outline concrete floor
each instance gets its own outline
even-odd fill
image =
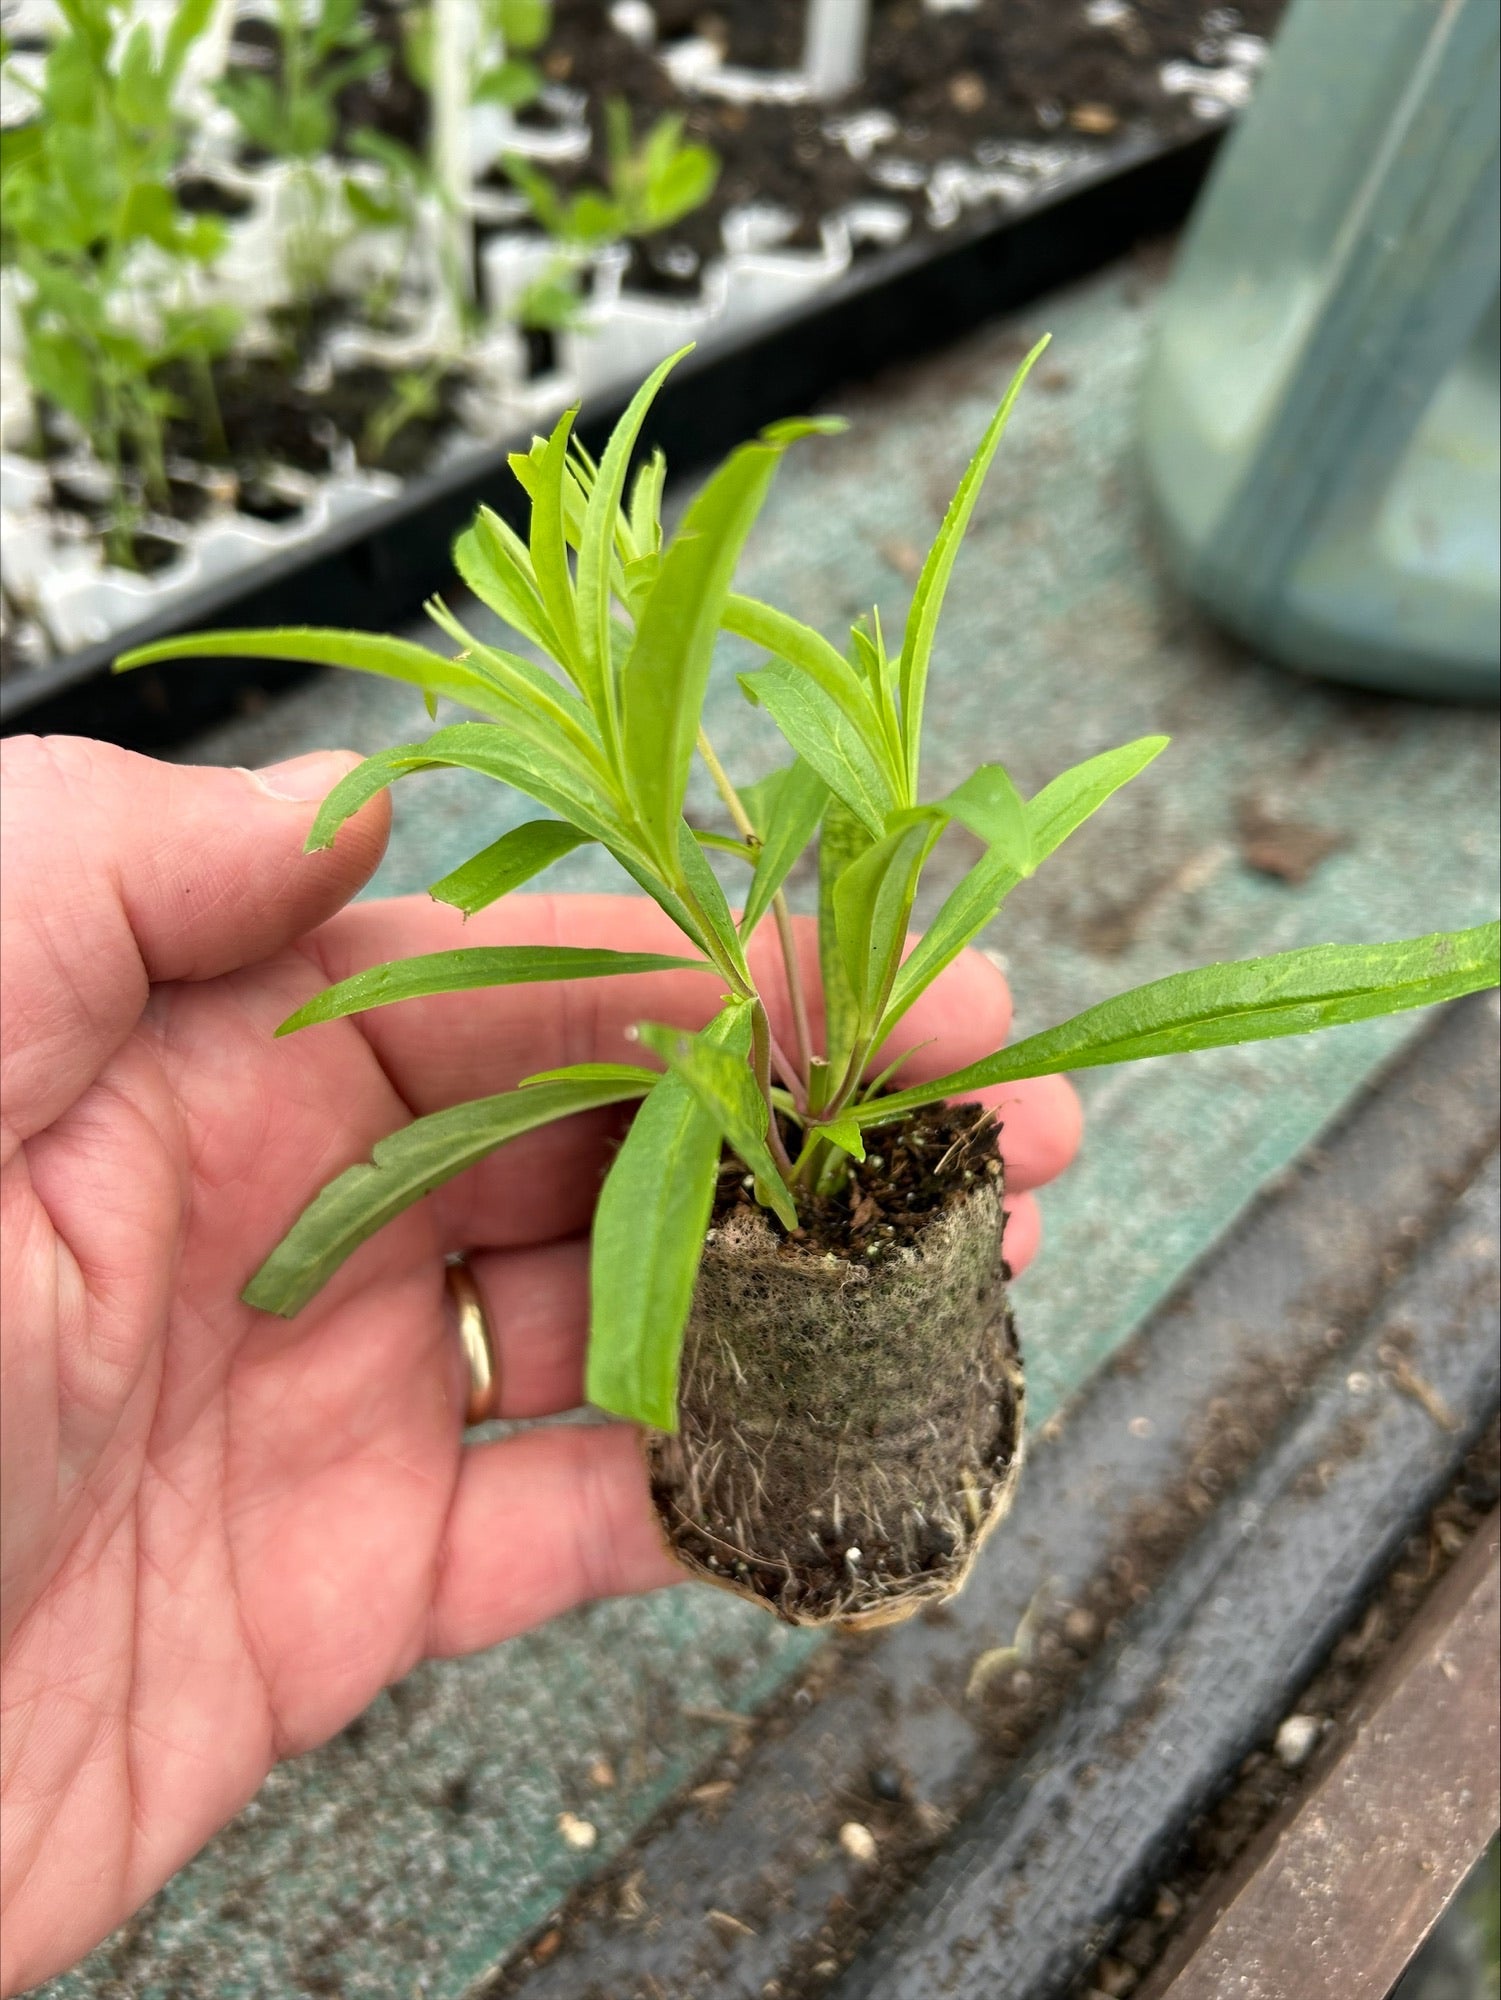
[[[1017,357],[1045,326],[1056,344],[1015,419],[952,586],[932,676],[927,788],[942,792],[983,759],[1002,757],[1028,792],[1077,758],[1152,730],[1172,733],[1173,748],[1014,897],[986,942],[1014,981],[1019,1033],[1048,1024],[1115,990],[1189,964],[1315,941],[1404,936],[1492,915],[1498,870],[1495,718],[1325,689],[1265,666],[1208,629],[1158,572],[1135,470],[1136,397],[1157,277],[1137,263],[1121,266],[934,360],[839,399],[853,430],[792,453],[755,536],[745,584],[840,637],[847,620],[876,601],[897,630],[921,553]],[[45,1988],[50,2000],[286,2000],[305,1994],[451,2000],[467,1992],[716,1752],[724,1733],[705,1711],[753,1706],[800,1669],[815,1646],[726,1596],[692,1586],[645,1601],[597,1607],[473,1660],[420,1670],[327,1748],[276,1773],[250,1808],[85,1967]],[[1280,1042],[1084,1078],[1090,1125],[1080,1164],[1043,1198],[1047,1247],[1017,1289],[1035,1423],[1045,1422],[1414,1029],[1408,1016],[1300,1042]],[[370,750],[426,733],[417,695],[384,684],[328,677],[192,748],[193,760],[260,764],[324,742]],[[396,832],[373,893],[421,887],[530,811],[521,800],[466,774],[433,774],[398,788]],[[750,655],[726,644],[708,703],[707,728],[731,768],[753,777],[777,759],[766,722],[740,700],[733,675]],[[1258,821],[1286,849],[1325,833],[1328,852],[1297,885],[1250,866],[1248,827]],[[586,849],[553,872],[558,887],[620,887],[610,862]],[[555,1828],[565,1809],[598,1825],[599,1845],[580,1858]],[[586,1773],[603,1756],[618,1782],[600,1791]],[[925,892],[930,911],[947,885],[937,873]]]

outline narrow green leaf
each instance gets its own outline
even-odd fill
[[[924,818],[902,826],[875,843],[848,866],[835,883],[833,901],[836,936],[845,971],[859,1011],[862,1028],[873,1026],[899,958],[921,868],[936,838],[938,823]]]
[[[870,760],[882,774],[884,789],[894,802],[908,802],[900,753],[894,755],[882,725],[878,703],[856,669],[817,631],[777,608],[734,593],[727,602],[722,622],[724,630],[759,646],[813,681],[859,737]]]
[[[908,784],[914,797],[916,793],[926,684],[939,614],[960,547],[984,481],[997,450],[1015,402],[1028,373],[1051,339],[1045,335],[1023,360],[962,479],[922,569],[908,615],[899,670],[902,727],[906,751]]]
[[[1004,855],[987,854],[954,888],[900,970],[880,1032],[883,1040],[924,990],[995,917],[1006,898],[1022,878]],[[1150,763],[1170,740],[1161,736],[1144,738],[1090,759],[1055,778],[1026,805],[1026,820],[1034,869],[1115,792]]]
[[[1154,734],[1090,758],[1053,779],[1028,803],[1027,814],[1034,859],[1038,863],[1055,849],[1118,790],[1148,766],[1169,745],[1169,737]]]
[[[863,1161],[867,1155],[858,1119],[848,1112],[836,1118],[822,1123],[815,1128],[818,1135],[825,1138],[858,1161]]]
[[[482,674],[459,661],[451,661],[414,642],[379,635],[311,626],[204,633],[158,641],[123,653],[114,663],[116,673],[172,659],[219,657],[286,660],[345,668],[403,681],[496,718],[509,712],[502,692]]]
[[[739,448],[696,495],[662,561],[659,576],[642,603],[636,632],[622,675],[623,761],[632,796],[659,858],[670,865],[717,631],[732,576],[748,533],[768,489],[783,447],[758,443]]]
[[[591,1316],[585,1396],[595,1406],[670,1433],[677,1428],[677,1383],[681,1345],[714,1198],[721,1147],[719,1127],[686,1081],[672,1074],[661,1078],[639,1109],[603,1185],[596,1208],[591,1241]],[[750,1045],[749,1011],[740,1005],[726,1010],[704,1032],[704,1039],[744,1064]]]
[[[819,909],[818,932],[824,1023],[824,1053],[831,1080],[837,1085],[854,1050],[859,1028],[859,1009],[837,941],[834,897],[837,883],[855,860],[873,844],[863,823],[836,798],[831,799],[823,817],[819,848]]]
[[[748,940],[764,917],[787,876],[812,839],[828,802],[829,788],[821,776],[801,758],[783,773],[763,825],[756,821],[755,807],[747,801],[747,808],[763,839],[740,927],[741,938]]]
[[[1298,1034],[1434,1004],[1501,982],[1501,924],[1492,924],[1390,944],[1317,946],[1175,974],[1123,994],[966,1068],[859,1109],[861,1124],[870,1125],[941,1098],[1023,1078]]]
[[[660,508],[666,473],[665,454],[658,448],[640,468],[633,485],[629,508],[630,530],[639,558],[647,558],[660,552],[662,538]]]
[[[522,730],[530,741],[569,756],[578,767],[607,782],[608,771],[598,730],[589,707],[542,666],[524,656],[485,644],[469,633],[440,597],[434,596],[423,605],[428,616],[462,649],[459,657],[484,674],[509,698],[502,717],[510,727]]]
[[[501,946],[452,949],[393,961],[365,970],[322,991],[287,1018],[275,1032],[282,1036],[312,1025],[409,999],[496,986],[571,980],[673,970],[715,971],[701,959],[576,947]]]
[[[564,1082],[586,1083],[639,1082],[644,1090],[649,1090],[662,1081],[662,1073],[635,1065],[611,1063],[581,1063],[535,1073],[522,1079],[519,1087],[524,1090],[551,1083]]]
[[[740,684],[751,700],[765,706],[790,746],[876,838],[881,837],[896,801],[880,761],[872,753],[862,734],[823,688],[786,663],[777,660],[758,672],[740,675]]]
[[[475,1100],[423,1117],[376,1143],[370,1161],[351,1167],[326,1186],[306,1209],[245,1289],[244,1301],[265,1311],[293,1317],[320,1289],[353,1251],[396,1215],[518,1134],[569,1115],[641,1096],[648,1085],[634,1078],[597,1082],[557,1083]]]
[[[331,847],[340,828],[372,798],[404,775],[435,767],[420,743],[373,753],[337,782],[321,803],[304,844],[304,851],[310,853]]]
[[[568,454],[571,429],[577,414],[577,406],[561,414],[542,452],[531,459],[536,481],[530,489],[532,507],[529,548],[539,592],[558,645],[558,662],[570,673],[603,727],[603,692],[582,645],[565,531],[565,484],[569,478]]]
[[[578,555],[577,596],[581,634],[602,685],[613,685],[611,568],[617,527],[630,461],[647,412],[668,372],[692,348],[690,343],[660,363],[637,391],[613,431],[599,467],[587,505]]]
[[[640,1023],[637,1030],[640,1040],[663,1060],[691,1087],[734,1153],[753,1175],[769,1204],[789,1231],[798,1228],[796,1206],[767,1145],[769,1111],[745,1057],[684,1031],[652,1023]]]
[[[608,844],[608,850],[635,882],[670,918],[684,936],[708,956],[712,956],[714,942],[712,928],[699,922],[681,899],[661,878],[654,866],[617,839]]]
[[[618,840],[612,807],[560,753],[550,752],[492,725],[468,722],[439,731],[425,741],[376,753],[340,780],[321,805],[306,842],[308,852],[330,846],[340,826],[371,797],[391,783],[414,772],[443,767],[469,769],[511,785],[573,823],[580,831],[613,847]]]
[[[473,594],[538,649],[556,659],[561,648],[532,576],[529,556],[521,540],[491,509],[481,506],[472,525],[455,539],[452,552],[456,570]]]
[[[1005,768],[997,763],[980,766],[967,780],[937,803],[943,811],[986,843],[991,859],[1003,864],[1020,879],[1033,871],[1032,843],[1026,806]]]
[[[692,892],[714,938],[731,964],[748,978],[748,970],[734,919],[723,890],[691,830],[680,821],[678,845],[680,865],[687,888]]]
[[[431,886],[428,893],[436,900],[472,915],[492,904],[576,848],[591,841],[593,836],[555,819],[522,823]]]

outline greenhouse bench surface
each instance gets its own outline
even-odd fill
[[[699,1586],[586,1610],[477,1658],[421,1668],[325,1748],[274,1773],[256,1800],[121,1933],[43,1991],[53,2000],[523,1995],[532,2000],[1005,1992],[1019,2000],[1066,1994],[1164,1871],[1192,1818],[1280,1721],[1415,1529],[1473,1467],[1495,1408],[1495,1000],[1485,996],[1448,1010],[1082,1078],[1088,1125],[1080,1162],[1042,1197],[1046,1244],[1016,1289],[1034,1445],[1015,1511],[956,1604],[875,1639],[821,1641]],[[1137,390],[1162,260],[1142,255],[929,361],[834,399],[853,427],[791,455],[754,537],[744,583],[834,635],[875,601],[893,630],[954,483],[1021,352],[1045,328],[1056,343],[1018,411],[955,574],[932,668],[927,785],[937,794],[985,757],[1004,759],[1027,794],[1074,760],[1155,730],[1172,749],[1017,893],[984,942],[1012,979],[1022,1034],[1178,966],[1311,942],[1415,935],[1492,915],[1497,858],[1497,729],[1493,716],[1367,697],[1282,674],[1208,629],[1160,574],[1135,469]],[[426,729],[412,690],[329,675],[186,750],[189,760],[259,765],[329,742],[371,752]],[[439,773],[398,790],[393,841],[372,892],[418,890],[527,813],[522,801],[464,773]],[[750,649],[724,645],[705,719],[747,767],[771,768],[776,744],[735,685]],[[606,859],[582,849],[549,886],[615,888]],[[562,1838],[565,1813],[597,1830],[588,1853]],[[928,915],[948,885],[938,867],[924,889]]]

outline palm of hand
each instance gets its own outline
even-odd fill
[[[432,1216],[416,1211],[388,1231],[357,1282],[290,1328],[240,1305],[237,1294],[269,1242],[267,1220],[287,1210],[287,1190],[354,1156],[405,1114],[358,1029],[301,1049],[269,1041],[277,1017],[320,982],[297,952],[222,981],[161,991],[137,1029],[60,1121],[27,1144],[15,1165],[30,1189],[6,1219],[29,1238],[28,1284],[6,1304],[28,1324],[41,1323],[54,1284],[60,1333],[55,1386],[42,1371],[6,1383],[12,1437],[7,1517],[25,1524],[8,1549],[6,1582],[23,1611],[5,1643],[9,1901],[33,1896],[65,1909],[70,1870],[113,1881],[118,1921],[251,1795],[275,1760],[319,1742],[428,1651],[439,1563],[461,1455],[459,1355],[442,1317],[441,1265]],[[81,1681],[79,1701],[58,1700],[60,1671]]]
[[[718,982],[690,972],[414,1003],[274,1041],[274,1026],[321,985],[374,962],[453,943],[453,915],[422,899],[339,908],[379,859],[387,822],[379,802],[349,824],[329,854],[300,853],[313,806],[349,761],[319,756],[285,794],[240,773],[174,770],[87,743],[6,744],[4,1126],[0,1168],[4,1325],[0,1380],[3,1925],[2,1994],[69,1964],[126,1917],[250,1797],[274,1762],[324,1740],[421,1658],[482,1647],[589,1598],[671,1582],[631,1427],[572,1426],[465,1444],[463,1363],[445,1312],[443,1256],[465,1249],[488,1307],[506,1416],[547,1415],[579,1403],[587,1310],[587,1226],[617,1114],[593,1114],[528,1134],[384,1229],[291,1325],[245,1308],[240,1287],[317,1187],[413,1114],[512,1086],[530,1070],[622,1053],[623,1029],[642,1015],[696,1026],[713,1010]],[[468,927],[465,941],[589,943],[642,951],[681,948],[665,917],[638,898],[513,898]],[[1007,1092],[1008,1256],[1020,1269],[1038,1240],[1029,1188],[1062,1170],[1079,1138],[1069,1086],[1049,1077]],[[998,973],[970,955],[913,1010],[914,1076],[988,1050],[1005,1037],[1010,1002]],[[816,939],[798,940],[811,990]]]

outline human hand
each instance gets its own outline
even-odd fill
[[[717,1001],[716,981],[690,973],[446,996],[341,1020],[277,1042],[273,1028],[322,985],[376,962],[458,942],[460,918],[423,897],[342,907],[376,866],[388,829],[383,798],[348,824],[330,852],[301,853],[316,803],[353,759],[329,752],[262,774],[169,766],[78,739],[4,744],[0,1341],[0,1661],[3,1671],[0,1993],[12,1994],[71,1963],[128,1916],[251,1797],[274,1762],[323,1742],[421,1659],[482,1648],[591,1598],[666,1584],[678,1575],[656,1533],[636,1432],[623,1424],[538,1429],[503,1441],[464,1442],[465,1368],[445,1304],[444,1256],[467,1250],[498,1345],[502,1416],[539,1416],[575,1406],[582,1395],[589,1217],[620,1117],[593,1113],[526,1135],[385,1228],[291,1325],[243,1306],[240,1288],[318,1187],[414,1114],[506,1088],[540,1067],[628,1056],[623,1031],[638,1017],[699,1026]],[[682,948],[666,917],[641,898],[514,896],[461,928],[463,943],[553,942],[655,950]],[[1003,1104],[1013,1268],[1025,1266],[1039,1239],[1030,1188],[1060,1172],[1077,1147],[1080,1114],[1067,1083],[1050,1077],[988,1093]],[[907,1075],[933,1075],[996,1048],[1010,1020],[1005,981],[982,957],[969,953],[918,1003],[902,1032],[924,1048]],[[816,992],[816,945],[804,931],[805,974]]]

